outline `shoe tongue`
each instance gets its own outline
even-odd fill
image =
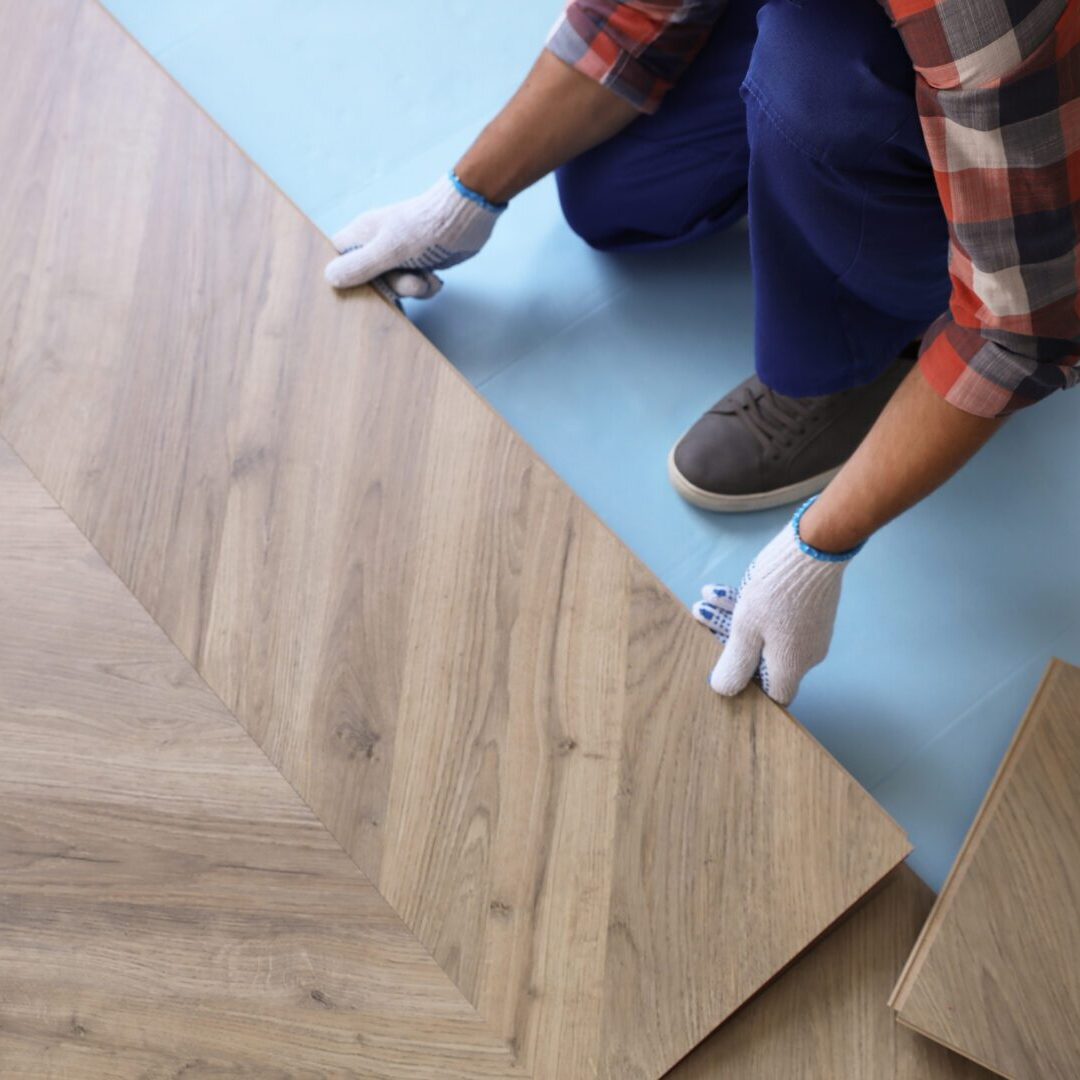
[[[815,399],[787,397],[762,386],[761,393],[748,394],[740,404],[737,414],[738,418],[765,448],[777,441],[788,442],[792,430],[805,424],[807,416],[815,404]]]
[[[736,417],[765,449],[771,446],[776,439],[781,438],[791,429],[805,423],[808,416],[821,401],[820,397],[795,398],[775,392],[754,377],[737,387],[710,410],[713,414]]]
[[[711,408],[708,412],[721,415],[733,415],[749,408],[755,408],[768,391],[758,380],[754,379],[740,384]]]

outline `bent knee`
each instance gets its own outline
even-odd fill
[[[613,189],[618,177],[587,154],[562,166],[555,174],[562,215],[573,232],[592,247],[601,250],[610,250],[619,246],[625,230],[625,216]]]
[[[557,183],[563,214],[571,229],[589,245],[601,251],[647,250],[680,244],[726,227],[746,212],[746,165],[742,157],[731,154],[724,156],[701,152],[699,156],[666,154],[644,143],[639,146],[616,142],[599,146],[557,170]]]

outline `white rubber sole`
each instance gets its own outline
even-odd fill
[[[768,491],[742,495],[727,495],[710,492],[700,488],[688,481],[679,471],[674,462],[675,447],[668,455],[668,474],[671,484],[682,498],[700,508],[715,512],[736,513],[770,509],[790,503],[800,502],[821,491],[840,470],[840,466],[796,483]]]

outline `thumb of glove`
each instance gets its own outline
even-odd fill
[[[715,692],[727,696],[732,696],[739,693],[749,684],[757,670],[761,656],[762,642],[759,637],[745,633],[741,633],[736,629],[722,653],[710,676],[710,685]]]

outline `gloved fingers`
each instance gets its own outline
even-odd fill
[[[732,619],[732,610],[721,607],[702,600],[695,603],[692,607],[691,612],[694,618],[705,626],[718,637],[722,643],[726,643],[730,635]]]
[[[739,589],[727,585],[717,584],[709,584],[702,587],[701,596],[703,601],[714,606],[733,610],[738,600],[739,594]]]
[[[330,240],[339,253],[344,253],[373,240],[379,230],[380,224],[380,215],[376,212],[367,212],[354,219],[333,235]]]
[[[370,283],[371,286],[383,299],[397,307],[399,311],[403,309],[400,298],[387,282],[386,274],[382,276],[374,279]]]
[[[376,238],[371,242],[343,253],[329,263],[325,270],[325,278],[334,288],[344,289],[367,283],[380,276],[387,271],[395,268],[398,258],[391,245]]]
[[[721,643],[726,645],[730,637],[732,622],[732,611],[712,605],[703,601],[699,601],[692,606],[692,613],[696,620],[707,626],[714,634]],[[754,677],[762,686],[767,694],[769,691],[769,678],[767,662],[762,657]]]
[[[422,270],[390,270],[380,278],[397,297],[412,299],[431,299],[443,288],[443,280],[432,271]]]
[[[761,686],[766,695],[769,695],[770,691],[771,682],[768,664],[763,655],[756,673],[755,678]]]
[[[794,665],[788,657],[778,655],[767,643],[763,652],[761,681],[763,689],[768,696],[781,705],[788,705],[795,698],[805,671]]]
[[[762,640],[760,636],[735,627],[731,636],[711,674],[710,683],[713,690],[725,696],[732,696],[742,691],[753,678],[758,669],[762,654]]]
[[[693,617],[707,627],[717,636],[722,643],[726,643],[730,635],[732,616],[738,597],[738,590],[725,585],[708,584],[701,589],[702,600],[695,603],[691,609]]]
[[[370,284],[378,294],[401,310],[403,298],[416,299],[429,299],[438,293],[443,287],[442,279],[430,271],[393,270],[373,279]]]
[[[703,600],[693,604],[692,611],[694,618],[710,629],[722,644],[727,644],[731,631],[733,610],[718,605],[727,598],[720,597],[717,604],[712,604]],[[769,677],[767,662],[762,658],[754,677],[762,686],[767,694],[769,691]],[[726,588],[721,586],[706,586],[702,593],[714,589],[720,590]]]

